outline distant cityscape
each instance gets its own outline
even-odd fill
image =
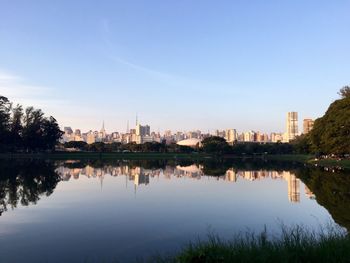
[[[193,165],[187,166],[167,166],[163,169],[146,169],[142,167],[131,167],[127,165],[113,166],[106,166],[102,168],[95,168],[88,165],[84,168],[76,168],[72,169],[61,166],[57,170],[63,181],[67,181],[72,178],[77,179],[81,176],[85,176],[89,178],[99,178],[102,186],[105,175],[116,176],[125,176],[126,180],[126,186],[128,181],[132,181],[136,192],[137,187],[141,185],[148,185],[150,182],[150,178],[163,176],[163,178],[170,180],[172,177],[177,178],[190,178],[200,180],[205,174],[202,166]],[[288,171],[267,171],[263,170],[251,171],[228,169],[224,175],[215,177],[215,180],[223,180],[229,182],[237,182],[240,178],[244,180],[253,181],[261,180],[270,178],[274,180],[281,179],[287,181],[288,186],[288,198],[291,203],[300,203],[300,180],[292,173]],[[305,186],[305,194],[308,199],[315,199],[315,195]]]
[[[269,134],[258,131],[237,132],[233,127],[225,130],[217,130],[212,134],[203,132],[199,130],[184,132],[180,131],[172,132],[171,130],[167,130],[163,133],[151,131],[150,125],[141,125],[136,116],[136,121],[135,128],[129,129],[129,121],[125,132],[116,132],[107,133],[104,122],[100,131],[89,131],[84,133],[79,129],[74,130],[70,127],[64,127],[64,133],[61,139],[62,143],[73,141],[83,141],[89,144],[97,142],[112,143],[120,143],[124,144],[131,143],[135,143],[140,144],[148,142],[164,142],[167,144],[176,143],[180,145],[193,146],[200,144],[203,139],[210,136],[218,136],[226,139],[229,144],[233,144],[237,142],[275,143],[287,143],[293,140],[299,135],[309,133],[313,128],[315,120],[307,118],[303,120],[303,129],[301,133],[299,130],[299,121],[297,112],[288,112],[286,118],[286,129],[283,133],[273,132]]]

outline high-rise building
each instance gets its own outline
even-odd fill
[[[106,136],[106,132],[104,124],[104,120],[103,123],[103,124],[99,134],[99,138],[103,140]]]
[[[64,127],[64,133],[68,135],[70,135],[74,132],[73,131],[71,127]]]
[[[89,131],[87,135],[86,142],[89,144],[95,143],[96,139],[95,138],[95,134],[91,131]]]
[[[255,140],[255,134],[257,134],[253,131],[247,131],[249,132],[244,132],[244,142],[254,142]]]
[[[225,138],[228,143],[233,144],[238,139],[237,132],[235,129],[227,129],[225,133]]]
[[[286,138],[285,138],[287,142],[291,142],[290,141],[295,139],[298,135],[298,113],[296,112],[288,112],[287,114],[286,133]]]
[[[314,124],[314,120],[310,119],[304,119],[303,122],[303,132],[304,134],[308,134],[313,128]]]
[[[271,142],[275,143],[282,142],[283,142],[283,134],[279,133],[271,133]]]
[[[172,135],[171,130],[166,130],[164,133],[164,137],[171,137]]]
[[[150,136],[150,126],[148,125],[142,126],[141,124],[137,124],[136,129],[136,135],[139,136]]]
[[[81,130],[80,129],[76,129],[74,133],[75,133],[75,136],[81,136]]]

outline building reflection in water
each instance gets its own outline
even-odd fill
[[[148,185],[150,182],[150,178],[162,176],[166,179],[170,179],[173,177],[179,178],[186,177],[200,180],[202,176],[206,176],[203,172],[203,166],[194,164],[189,166],[167,166],[163,169],[146,169],[142,167],[131,167],[127,165],[114,166],[108,165],[101,168],[95,168],[88,165],[83,168],[76,168],[72,169],[62,166],[61,166],[56,170],[60,175],[62,180],[67,181],[72,178],[77,179],[81,176],[85,176],[89,178],[99,178],[101,181],[101,186],[105,175],[118,176],[126,176],[127,181],[133,181],[135,188],[141,185]],[[269,178],[277,181],[278,179],[287,181],[288,189],[288,198],[291,203],[300,203],[300,180],[292,173],[288,171],[265,171],[267,170],[250,171],[236,170],[230,167],[223,176],[216,176],[217,180],[221,180],[229,182],[236,182],[240,179],[251,181],[263,180]],[[315,198],[314,194],[305,186],[305,193],[308,198],[313,199]]]

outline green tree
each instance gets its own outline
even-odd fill
[[[65,148],[73,148],[83,150],[88,149],[88,147],[89,147],[87,143],[83,141],[71,141],[69,142],[65,142],[64,145]]]
[[[344,86],[339,92],[338,94],[343,98],[345,98],[350,97],[350,86]]]
[[[44,113],[39,109],[37,109],[37,110],[32,107],[28,107],[25,111],[24,117],[23,140],[26,151],[36,151],[42,149],[44,145],[43,140],[43,131],[42,126],[44,119]]]
[[[13,108],[11,103],[6,97],[0,96],[0,151],[37,151],[54,150],[55,146],[62,135],[62,133],[55,118],[51,117],[48,118],[44,117],[44,113],[39,109],[35,109],[31,107],[26,108],[24,112],[22,106],[18,105]]]
[[[206,138],[202,141],[203,151],[207,153],[216,153],[221,154],[226,153],[230,151],[230,147],[224,138],[216,136],[213,136]]]
[[[326,113],[323,117],[316,120],[313,129],[310,134],[310,139],[312,146],[313,152],[319,152],[325,154],[335,154],[339,155],[346,154],[350,153],[350,97],[348,96],[336,101],[331,104]]]
[[[56,120],[56,119],[51,116],[48,118],[43,120],[42,127],[43,131],[42,135],[43,137],[42,139],[44,143],[44,149],[53,151],[59,140],[63,134],[63,133],[59,128],[59,126]]]
[[[304,134],[300,136],[299,136],[294,140],[291,143],[294,149],[294,152],[300,154],[306,154],[311,152],[311,147],[312,147],[310,142],[310,138],[308,134]]]

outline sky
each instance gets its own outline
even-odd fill
[[[300,119],[321,117],[327,109],[330,103],[339,97],[337,93],[342,86],[350,84],[350,23],[349,19],[350,1],[308,0],[273,1],[269,0],[219,0],[125,0],[121,1],[65,0],[56,1],[36,0],[0,0],[0,95],[8,97],[12,102],[43,109],[46,114],[54,116],[62,127],[69,126],[87,131],[100,129],[104,120],[107,132],[126,131],[128,120],[134,126],[136,113],[141,124],[149,124],[154,131],[177,130],[187,131],[198,129],[211,132],[216,129],[234,128],[240,131],[252,130],[265,132],[284,131],[287,111],[297,111]]]

